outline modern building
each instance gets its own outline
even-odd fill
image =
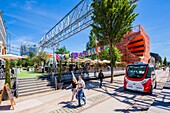
[[[36,45],[21,45],[20,51],[20,55],[23,56],[29,56],[31,51],[32,52],[36,55],[37,53],[37,49]]]
[[[159,54],[155,53],[152,53],[151,51],[150,55],[155,58],[155,62],[161,62],[161,56]]]
[[[137,61],[146,62],[144,63],[149,63],[150,55],[150,39],[149,37],[144,30],[144,28],[140,25],[133,27],[133,30],[125,35],[124,38],[123,38],[121,43],[117,45],[117,47],[123,55],[122,57],[122,61],[127,63],[128,64],[133,63]]]
[[[151,57],[155,58],[155,67],[158,68],[160,67],[161,58],[159,54],[155,53],[151,53],[153,52],[150,53]]]
[[[0,55],[2,55],[6,54],[6,37],[7,33],[6,32],[6,28],[4,22],[3,16],[2,15],[2,11],[0,11]]]

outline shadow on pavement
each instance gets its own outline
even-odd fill
[[[151,100],[152,102],[157,95],[156,91],[153,95],[149,95],[146,93],[138,92],[136,91],[124,90],[122,81],[118,80],[116,80],[113,82],[117,84],[112,84],[108,83],[104,84],[102,88],[100,89],[97,88],[91,89],[108,95],[110,96],[110,97],[115,99],[119,101],[120,102],[127,104],[128,107],[129,105],[129,108],[125,109],[127,108],[121,109],[115,109],[114,112],[123,112],[127,113],[135,111],[144,111],[148,110],[148,109],[152,103]],[[142,96],[144,96],[147,98],[142,98]],[[122,84],[121,88],[120,85],[120,84]]]
[[[61,108],[64,108],[75,109],[80,107],[82,106],[75,105],[75,101],[74,100],[72,104],[67,104],[71,101],[67,101],[65,102],[61,102],[58,104],[62,104],[65,105]],[[74,104],[73,105],[73,103],[74,103]]]
[[[0,111],[9,110],[10,110],[11,106],[12,105],[6,105],[4,106],[0,106]]]

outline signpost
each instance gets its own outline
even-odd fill
[[[13,95],[11,89],[10,89],[8,84],[5,84],[2,90],[2,92],[0,96],[0,104],[1,106],[2,97],[4,93],[5,90],[7,94],[11,104],[13,111],[14,109],[14,105],[16,105],[16,103],[13,97]]]

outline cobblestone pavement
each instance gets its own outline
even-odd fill
[[[87,104],[81,107],[77,107],[77,101],[74,101],[72,105],[69,106],[67,103],[70,101],[72,93],[70,90],[63,90],[46,93],[42,94],[34,95],[23,97],[16,99],[17,103],[15,106],[15,110],[0,110],[1,113],[81,113],[101,113],[106,112],[104,113],[121,112],[125,113],[134,112],[146,112],[157,96],[161,92],[163,84],[164,86],[164,81],[166,81],[167,76],[164,77],[165,73],[168,73],[165,71],[157,71],[158,73],[158,78],[163,80],[158,82],[158,87],[154,90],[154,94],[150,96],[151,95],[146,95],[139,92],[127,91],[123,91],[123,76],[119,76],[114,78],[114,83],[110,84],[110,78],[104,79],[104,84],[103,88],[98,88],[99,84],[99,80],[94,80],[87,82],[86,83],[86,87],[85,92],[87,99]],[[9,105],[9,101],[5,102],[3,102],[3,105]]]
[[[87,104],[81,107],[77,107],[77,102],[73,102],[73,104],[71,105],[67,105],[62,108],[52,112],[50,113],[76,113],[81,111],[81,110],[86,108],[92,105],[102,101],[103,100],[107,99],[109,96],[105,94],[102,94],[95,96],[87,99]]]

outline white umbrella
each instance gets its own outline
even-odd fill
[[[86,61],[90,61],[92,60],[88,58],[86,58],[82,60]]]
[[[8,59],[12,59],[13,57],[13,59],[20,58],[24,58],[21,56],[19,56],[11,54],[7,54],[3,55],[0,55],[0,58]]]
[[[108,60],[103,60],[104,63],[110,63],[110,61]]]
[[[78,58],[73,61],[77,62],[84,62],[84,60],[79,58]]]
[[[99,60],[94,60],[94,63],[103,63],[103,61]]]
[[[71,62],[71,58],[67,59],[64,61]]]

